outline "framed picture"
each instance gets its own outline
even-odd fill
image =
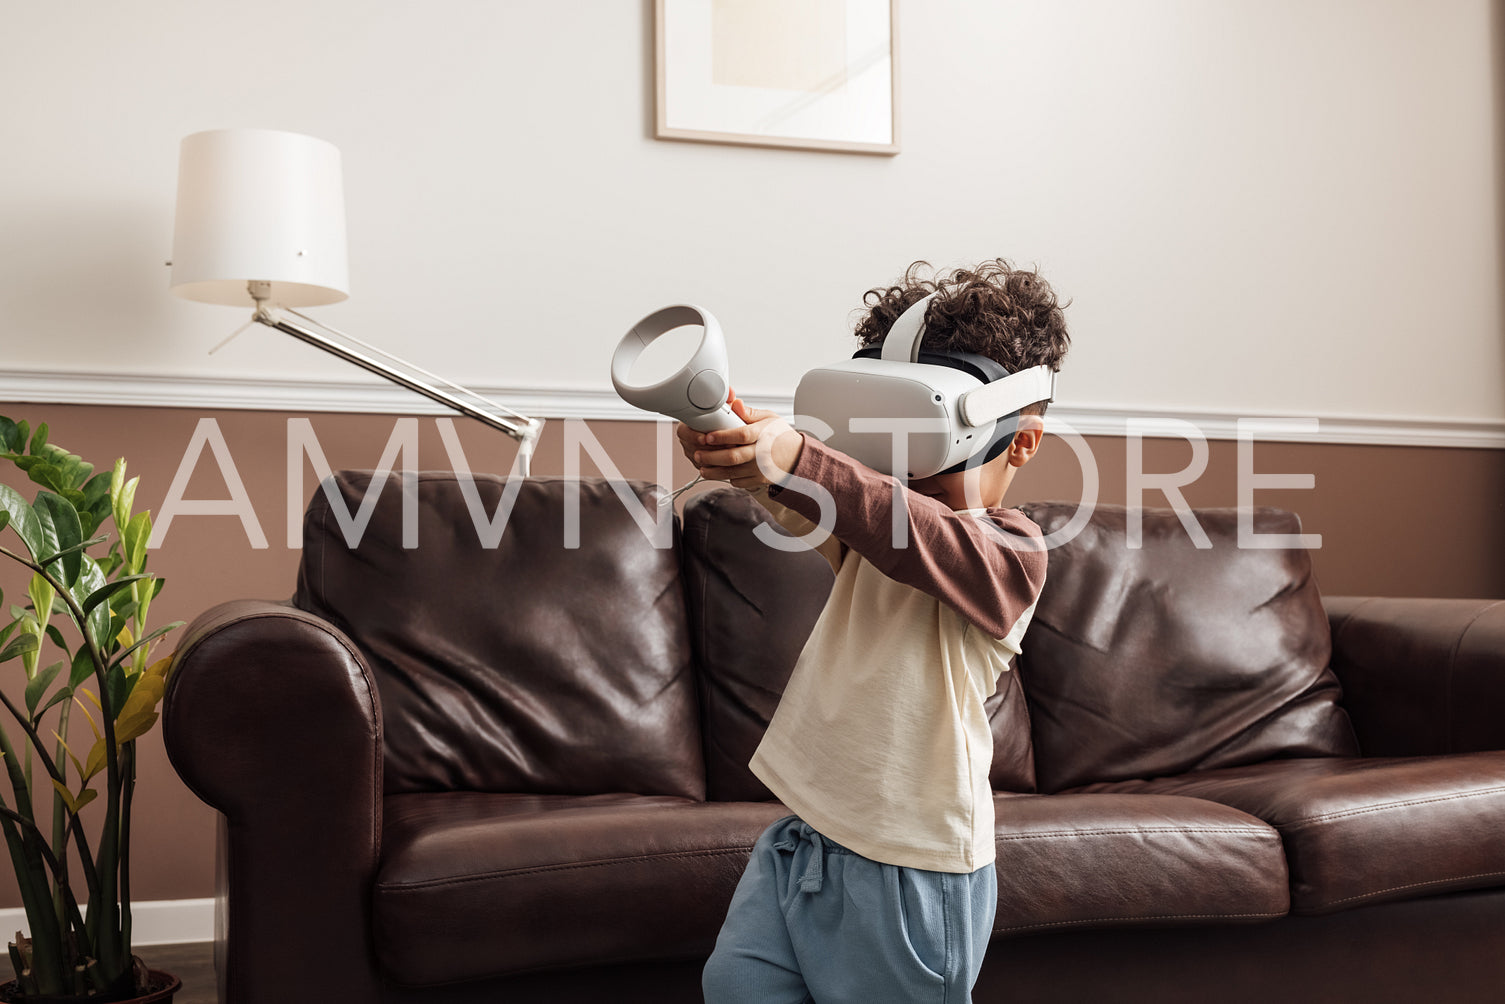
[[[899,153],[897,111],[897,58],[894,0],[656,0],[656,138],[890,155]]]

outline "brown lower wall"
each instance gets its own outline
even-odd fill
[[[1261,474],[1313,474],[1314,490],[1261,490],[1253,501],[1298,511],[1306,532],[1323,535],[1313,563],[1325,594],[1505,597],[1505,451],[1401,447],[1257,443],[1253,469]],[[241,521],[233,515],[182,515],[173,521],[150,566],[169,581],[152,612],[153,624],[191,618],[216,602],[239,597],[285,598],[291,594],[299,555],[286,544],[289,505],[288,421],[307,417],[332,469],[377,467],[394,425],[391,416],[50,405],[0,404],[0,414],[49,424],[52,440],[104,468],[122,455],[142,480],[136,503],[158,513],[200,419],[214,419],[228,448],[229,462],[251,499],[268,547],[253,549]],[[134,812],[133,893],[138,901],[206,897],[214,888],[214,814],[179,783],[154,731],[141,742],[140,778]],[[587,426],[621,475],[655,479],[655,425],[643,422],[599,421]],[[1082,481],[1075,455],[1061,442],[1051,441],[1015,483],[1015,499],[1080,498]],[[1190,506],[1237,506],[1237,452],[1232,442],[1212,442],[1207,471],[1182,490]],[[477,471],[506,471],[515,452],[511,441],[472,422],[455,423],[470,464]],[[1100,473],[1100,501],[1127,502],[1125,439],[1095,436],[1088,441]],[[227,484],[210,450],[203,451],[184,498],[227,499]],[[1175,473],[1190,461],[1191,447],[1182,441],[1146,440],[1144,470]],[[552,422],[532,468],[540,475],[564,473],[565,423]],[[421,418],[417,468],[452,469],[433,418]],[[9,869],[0,867],[0,907],[20,904]],[[11,602],[24,594],[24,578],[0,568],[0,584]],[[297,511],[315,485],[315,474],[305,458]],[[676,456],[673,481],[678,485],[694,476],[687,462]],[[602,473],[586,454],[579,465],[584,475]],[[1163,495],[1148,493],[1143,505],[1166,505]],[[9,469],[0,478],[22,488]]]

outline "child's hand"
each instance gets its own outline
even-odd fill
[[[705,479],[725,481],[748,491],[781,479],[792,471],[803,449],[803,437],[774,412],[748,408],[732,391],[728,396],[728,403],[736,414],[747,424],[742,427],[702,433],[681,424],[676,431],[683,450]]]

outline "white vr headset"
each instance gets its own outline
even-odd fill
[[[861,349],[850,360],[809,371],[802,379],[795,393],[796,424],[843,453],[880,472],[917,479],[979,465],[1000,455],[1012,441],[1021,407],[1054,398],[1055,372],[1044,365],[1012,374],[989,357],[962,351],[920,352],[927,309],[935,293],[911,305],[894,323],[880,346]],[[721,328],[710,312],[689,303],[662,308],[642,319],[620,340],[611,365],[613,385],[623,399],[640,408],[655,411],[700,431],[737,427],[743,423],[726,404],[728,389],[727,356]],[[696,324],[704,329],[690,360],[670,376],[644,385],[631,381],[633,365],[645,348],[671,329]]]
[[[823,442],[876,470],[912,480],[976,467],[1004,453],[1016,432],[1020,408],[1055,397],[1055,371],[1044,365],[1010,374],[1000,363],[983,355],[956,350],[920,351],[926,314],[934,293],[912,304],[894,323],[881,344],[860,350],[849,360],[809,371],[800,381],[793,401],[798,423],[817,437],[828,429],[811,426],[813,418],[831,430]]]

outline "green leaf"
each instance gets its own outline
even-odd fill
[[[110,513],[111,506],[110,493],[111,474],[102,472],[95,475],[85,483],[81,492],[83,500],[75,503],[86,536],[94,534],[103,521]]]
[[[35,433],[32,438],[29,452],[34,455],[41,453],[47,443],[48,433],[48,425],[44,422],[39,424]]]
[[[25,698],[27,706],[29,712],[35,715],[37,706],[48,689],[56,679],[66,664],[62,661],[58,661],[38,671],[34,678],[28,682],[25,691]]]
[[[123,651],[118,653],[113,657],[112,662],[118,665],[123,663],[126,658],[134,651],[177,628],[182,626],[187,622],[179,620],[158,628],[136,641]]]
[[[110,613],[107,607],[102,605],[93,609],[86,615],[85,624],[81,626],[99,647],[102,653],[108,651],[113,640]],[[82,568],[78,582],[74,590],[75,595],[90,597],[98,589],[107,585],[106,577],[96,562],[86,554],[83,558]]]
[[[128,621],[137,615],[139,608],[137,601],[132,600],[117,607],[111,604],[117,616]],[[159,595],[165,585],[165,577],[153,574],[149,574],[152,581],[150,596],[148,603]]]
[[[51,558],[43,564],[51,565],[52,560],[60,560],[60,578],[64,584],[70,587],[77,581],[81,568],[82,554],[78,549],[84,540],[82,526],[76,509],[71,503],[61,496],[47,492],[39,492],[35,502],[37,508],[47,512],[54,531],[57,545]]]
[[[88,548],[108,540],[109,536],[107,534],[94,537],[84,540],[70,548],[65,549],[52,556],[48,561],[54,561],[76,551],[87,551]]]
[[[0,510],[0,532],[10,523],[10,514],[8,510]]]
[[[116,718],[124,707],[141,674],[130,674],[123,664],[118,663],[110,669],[106,679],[108,688],[108,705],[102,708],[103,713],[112,719]]]
[[[28,477],[35,483],[57,492],[65,491],[70,487],[66,473],[63,469],[55,465],[44,461],[30,466],[27,470]]]
[[[152,578],[149,573],[142,573],[122,577],[110,582],[90,593],[81,604],[81,608],[86,615],[106,601],[114,594],[124,587],[134,582]]]
[[[0,446],[8,453],[19,453],[24,447],[25,441],[21,434],[16,422],[5,416],[0,416]]]
[[[37,636],[32,634],[22,634],[10,642],[0,653],[0,664],[27,653],[37,651],[39,644]]]
[[[32,601],[33,609],[37,624],[36,633],[40,636],[43,632],[51,615],[56,593],[51,584],[40,575],[34,573],[28,585],[28,593]]]
[[[34,717],[39,718],[57,704],[67,700],[73,696],[73,689],[70,687],[59,687],[41,708],[34,712]]]
[[[132,572],[140,572],[144,566],[146,557],[146,547],[151,535],[152,523],[149,511],[143,511],[132,516],[122,533],[122,537],[127,569]]]
[[[7,485],[0,483],[0,510],[8,513],[10,527],[22,540],[31,556],[35,559],[45,546],[42,530],[36,514],[30,505],[19,492]]]
[[[51,443],[34,452],[59,472],[59,491],[65,492],[78,490],[93,472],[93,465],[83,461],[81,457]]]
[[[70,671],[69,690],[75,689],[93,674],[95,666],[87,646],[81,646],[74,654]]]
[[[107,555],[101,560],[100,565],[106,577],[113,576],[120,568],[123,562],[120,552],[120,541],[117,539],[112,541]]]
[[[134,495],[140,478],[125,479],[126,464],[123,458],[117,461],[113,471],[110,492],[112,501],[113,515],[117,528],[123,533],[131,518],[134,502]]]
[[[40,563],[46,564],[60,549],[58,542],[58,531],[53,521],[52,511],[40,501],[43,493],[39,493],[37,502],[31,507],[36,520],[38,539],[40,549],[33,552],[33,557]]]

